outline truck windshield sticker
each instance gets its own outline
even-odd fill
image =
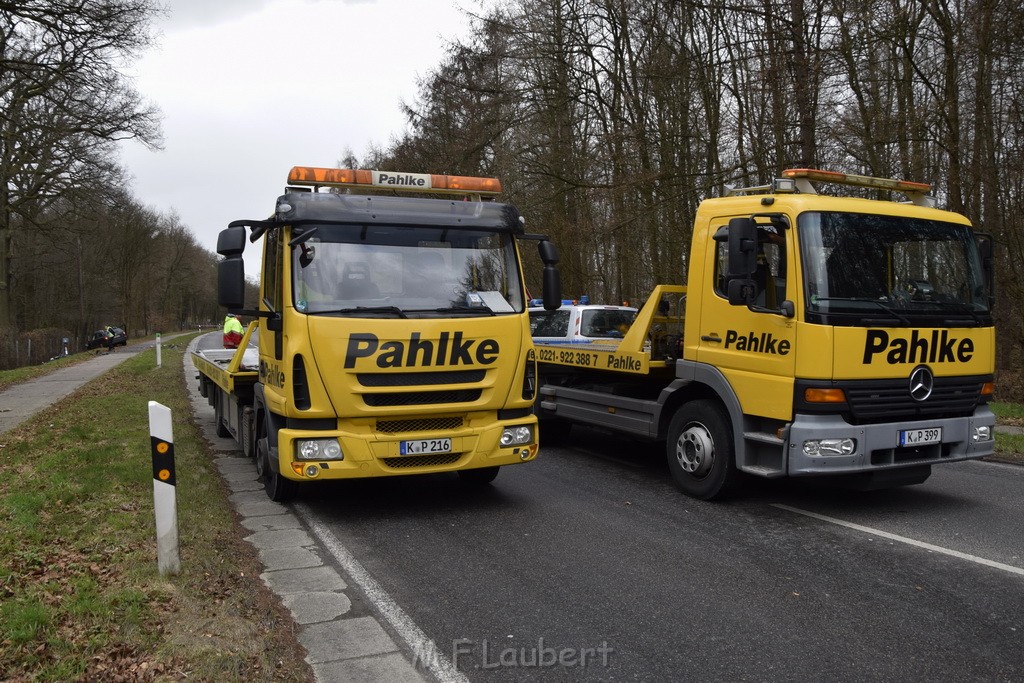
[[[499,342],[494,339],[463,339],[463,334],[460,330],[452,334],[446,331],[440,333],[437,342],[422,339],[419,332],[412,333],[409,341],[388,341],[381,344],[378,337],[371,333],[354,333],[349,337],[344,364],[345,369],[354,368],[358,359],[375,357],[376,365],[381,368],[415,367],[472,365],[476,364],[487,365],[495,363],[499,354]]]
[[[974,355],[974,343],[972,339],[951,337],[948,330],[932,330],[930,334],[921,335],[917,329],[911,331],[910,339],[899,337],[891,338],[888,332],[881,330],[867,330],[862,364],[871,364],[876,355],[885,354],[885,360],[889,365],[902,364],[958,362],[967,363]]]

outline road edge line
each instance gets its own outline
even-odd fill
[[[770,503],[773,507],[816,519],[901,543],[1001,570],[1010,573],[1024,576],[1024,569],[973,555],[931,544],[866,526],[778,503]]]
[[[413,666],[422,666],[442,683],[468,683],[468,678],[458,670],[436,645],[416,624],[412,619],[389,595],[353,555],[322,522],[314,518],[309,507],[305,503],[295,502],[293,508],[320,543],[338,563],[354,583],[358,585],[374,608],[405,643],[414,656]]]

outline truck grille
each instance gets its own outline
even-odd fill
[[[395,457],[382,459],[385,465],[390,468],[396,469],[422,467],[447,465],[454,464],[462,457],[462,453],[450,453],[448,454],[437,454],[418,456]]]
[[[466,389],[463,390],[427,391],[378,394],[363,394],[363,399],[367,406],[379,407],[459,403],[467,403],[477,401],[483,392],[479,389]]]
[[[375,424],[378,432],[390,434],[425,431],[451,431],[463,428],[464,421],[462,417],[434,417],[428,418],[393,420],[380,420]]]
[[[936,377],[931,397],[921,403],[910,397],[908,379],[837,383],[845,390],[853,424],[863,424],[943,417],[959,417],[972,415],[978,403],[984,378],[944,378]]]
[[[434,386],[444,384],[470,384],[482,381],[485,376],[485,370],[462,370],[460,371],[387,373],[357,373],[357,380],[362,386],[371,387],[426,386]]]

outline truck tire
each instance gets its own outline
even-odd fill
[[[492,482],[497,476],[499,472],[499,466],[488,467],[458,471],[460,481],[469,486],[483,486]]]
[[[674,416],[670,424],[666,446],[668,466],[677,486],[687,495],[704,500],[710,500],[725,494],[733,485],[738,476],[734,460],[733,434],[728,416],[722,406],[715,401],[703,399],[684,404]]]
[[[255,454],[255,444],[254,411],[251,406],[245,406],[242,411],[240,423],[240,442],[242,449],[243,455],[248,458],[254,458]]]
[[[267,436],[265,422],[261,422],[259,437],[257,441],[256,456],[258,478],[262,480],[266,494],[274,502],[284,502],[291,498],[294,492],[294,483],[282,476],[279,472],[275,472],[270,461],[269,437]]]

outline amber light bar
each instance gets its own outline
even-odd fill
[[[813,181],[825,182],[904,192],[926,194],[932,190],[931,184],[900,180],[865,176],[813,169],[788,169],[782,172],[784,177],[797,179],[801,178]]]
[[[291,169],[288,176],[288,184],[295,185],[344,187],[358,187],[410,192],[427,192],[457,194],[495,195],[503,191],[500,180],[495,178],[366,170],[340,169],[296,166]]]

